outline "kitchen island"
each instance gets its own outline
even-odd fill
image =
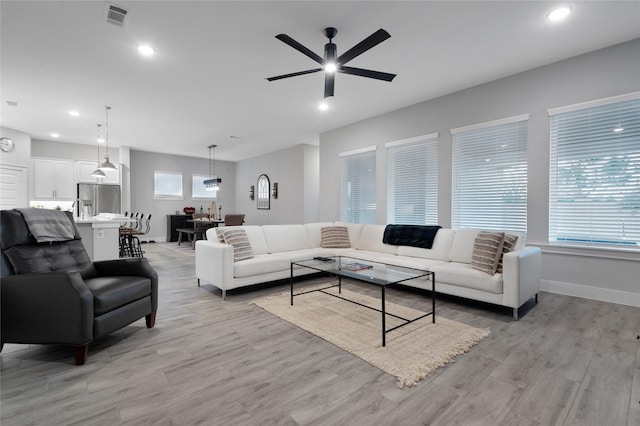
[[[111,215],[106,216],[100,215],[91,217],[76,217],[74,219],[79,229],[82,241],[91,259],[95,261],[102,260],[119,259],[119,229],[121,225],[130,221],[128,217]]]

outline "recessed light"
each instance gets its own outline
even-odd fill
[[[568,6],[561,6],[552,10],[547,16],[548,19],[553,22],[558,22],[562,21],[568,17],[571,12],[571,8]]]
[[[152,56],[154,54],[154,50],[151,46],[143,44],[138,46],[138,52],[142,55],[148,57]]]
[[[74,116],[72,117],[77,117],[81,114],[79,112],[75,110],[71,110],[70,112],[69,110],[69,115]]]
[[[100,143],[104,143],[105,141],[105,139],[101,137],[99,138],[97,138],[97,142]]]
[[[57,133],[51,133],[50,136],[54,138],[58,138],[60,135]]]
[[[318,105],[318,109],[321,111],[327,111],[329,107],[327,103],[326,102],[322,102]]]

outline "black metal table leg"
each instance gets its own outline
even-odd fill
[[[382,346],[385,347],[386,345],[386,321],[385,300],[385,285],[381,286],[382,314]]]
[[[291,263],[290,268],[290,303],[292,307],[293,305],[293,263]]]

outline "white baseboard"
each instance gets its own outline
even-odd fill
[[[583,298],[613,303],[637,307],[640,307],[640,293],[636,293],[624,291],[601,288],[582,285],[548,280],[541,280],[541,290],[547,292],[578,297]]]

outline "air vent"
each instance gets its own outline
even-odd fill
[[[9,100],[6,100],[7,105],[14,107],[17,107],[18,106],[18,102]]]
[[[127,10],[112,4],[106,4],[105,16],[106,22],[120,27],[126,27],[126,20],[128,12]]]

